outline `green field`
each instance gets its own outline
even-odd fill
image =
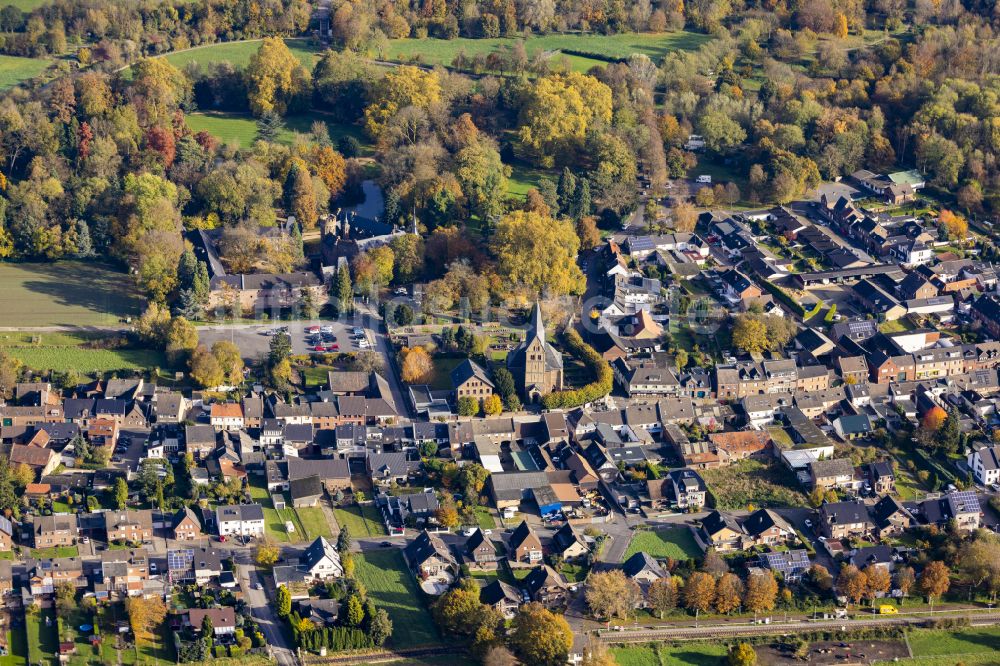
[[[318,507],[304,507],[293,509],[306,533],[306,537],[311,541],[321,536],[331,538],[332,536],[332,531],[327,521],[322,508]]]
[[[3,0],[3,6],[8,6],[12,5],[24,12],[29,12],[38,7],[44,4],[48,0]]]
[[[141,313],[142,300],[134,295],[134,287],[128,276],[112,267],[92,262],[62,261],[48,264],[16,263],[0,263],[0,310],[3,314],[3,326],[19,327],[115,325],[124,316],[136,316]]]
[[[355,505],[344,508],[338,508],[333,511],[340,527],[347,528],[353,537],[376,536],[383,536],[387,533],[378,510],[373,506],[362,506]]]
[[[921,629],[912,631],[908,635],[908,640],[914,657],[921,657],[980,654],[987,653],[996,657],[1000,650],[1000,627],[990,627],[986,628],[969,628],[955,631],[943,630],[931,630]]]
[[[751,505],[760,508],[779,506],[805,506],[806,498],[797,485],[793,475],[784,467],[772,461],[764,462],[752,459],[746,459],[728,467],[704,470],[702,476],[708,487],[709,491],[715,495],[718,510],[745,510]]]
[[[236,67],[241,68],[248,64],[252,56],[259,49],[262,39],[242,42],[225,42],[208,45],[168,54],[163,57],[176,67],[183,69],[191,63],[196,63],[203,68],[208,64],[215,62],[228,62]],[[310,45],[307,39],[286,39],[285,41],[292,53],[311,71],[314,67],[319,49]]]
[[[726,646],[718,644],[687,644],[680,647],[674,647],[658,644],[654,645],[622,647],[613,647],[610,651],[614,656],[619,666],[718,666],[724,662],[723,658],[729,653]]]
[[[529,58],[539,52],[556,52],[564,50],[579,51],[609,58],[625,58],[634,53],[643,53],[658,63],[669,52],[679,50],[694,50],[710,39],[707,35],[688,32],[671,33],[633,33],[613,35],[585,34],[555,34],[529,37],[524,42]],[[426,39],[403,39],[390,41],[384,59],[403,62],[418,61],[425,64],[450,65],[456,56],[463,51],[469,57],[482,53],[488,54],[502,47],[511,47],[517,40],[510,38],[480,39],[472,38],[459,38],[452,40]],[[565,54],[573,70],[586,71],[592,66],[606,64],[601,59]]]
[[[624,560],[638,552],[645,552],[654,558],[661,559],[669,558],[676,560],[692,559],[700,557],[702,553],[689,529],[685,528],[666,528],[653,531],[645,530],[635,532],[624,555]]]
[[[255,119],[251,115],[244,113],[194,112],[186,116],[188,127],[195,132],[205,131],[226,144],[233,144],[243,147],[250,147],[257,138],[257,127]],[[278,135],[278,142],[291,144],[296,133],[304,134],[309,132],[314,121],[326,119],[322,114],[313,113],[288,116],[284,119],[285,127]],[[343,136],[352,136],[364,145],[367,140],[359,127],[332,122],[327,120],[326,124],[332,141],[336,144]]]
[[[407,567],[400,549],[389,549],[364,553],[357,558],[356,576],[367,588],[369,596],[374,599],[378,607],[386,609],[393,622],[394,628],[390,644],[391,648],[400,649],[439,643],[441,639],[422,600],[423,596],[412,574]]]
[[[53,61],[31,58],[26,58],[4,55],[0,55],[0,89],[8,89],[26,80],[39,76]]]

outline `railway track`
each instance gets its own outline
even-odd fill
[[[880,627],[920,625],[937,618],[954,619],[968,618],[972,625],[987,625],[1000,624],[1000,611],[989,611],[980,613],[965,612],[933,617],[922,615],[901,615],[855,619],[827,620],[807,620],[766,624],[735,625],[731,626],[715,624],[697,627],[666,627],[662,629],[650,629],[615,631],[611,630],[599,630],[597,636],[606,643],[634,643],[639,642],[701,640],[708,638],[735,638],[743,636],[783,635],[825,630],[840,631]]]

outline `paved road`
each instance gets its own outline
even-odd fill
[[[240,584],[254,617],[257,621],[274,658],[279,666],[297,666],[298,662],[294,651],[288,643],[273,609],[263,588],[266,583],[266,578],[256,568],[252,561],[252,550],[234,551],[234,557],[240,566]]]

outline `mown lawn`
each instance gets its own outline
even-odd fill
[[[2,326],[16,327],[116,325],[122,317],[140,315],[143,305],[142,300],[136,296],[134,286],[128,276],[112,267],[92,262],[62,261],[48,264],[16,263],[0,263],[0,310],[3,314]]]
[[[53,61],[43,59],[27,58],[5,55],[0,55],[0,89],[8,89],[26,80],[39,76]]]
[[[451,372],[466,359],[440,356],[433,358],[433,370],[430,378],[427,383],[435,390],[446,390],[452,388]]]
[[[389,646],[399,649],[439,643],[441,638],[423,601],[423,593],[419,590],[416,581],[406,566],[401,549],[389,549],[364,553],[357,559],[356,576],[365,586],[378,607],[386,609],[395,626]]]
[[[57,653],[58,647],[58,640],[55,614],[52,608],[41,610],[35,613],[26,613],[26,627],[28,655],[30,664],[53,664],[58,663]]]
[[[306,533],[306,538],[311,541],[321,536],[331,538],[333,533],[321,507],[302,507],[294,510],[300,522]]]
[[[280,543],[295,542],[305,540],[307,536],[301,522],[293,509],[276,510],[266,489],[261,486],[252,483],[249,487],[251,498],[256,502],[260,503],[264,512],[266,534],[275,541]],[[289,534],[286,529],[286,521],[291,521],[296,532]]]
[[[635,532],[624,555],[624,560],[638,552],[645,552],[654,558],[661,559],[669,558],[676,560],[694,559],[700,557],[702,553],[689,529],[685,527],[665,528],[657,530],[644,530]]]
[[[707,35],[682,31],[674,33],[632,33],[613,35],[587,34],[557,34],[530,36],[525,40],[525,49],[530,57],[539,52],[552,52],[557,61],[559,57],[558,51],[573,51],[613,58],[625,58],[634,53],[643,53],[658,63],[667,53],[678,50],[693,50],[712,38]],[[428,39],[402,39],[390,41],[388,48],[383,57],[389,60],[404,62],[418,61],[425,64],[449,65],[461,51],[469,58],[478,54],[488,54],[499,49],[512,47],[519,40],[512,38],[479,39],[475,38],[459,38],[452,40]],[[585,71],[596,65],[605,65],[605,61],[576,54],[564,54],[575,71]]]
[[[238,68],[243,68],[248,64],[252,56],[259,48],[262,40],[256,40],[245,42],[225,42],[202,46],[162,56],[179,69],[184,69],[189,63],[197,63],[199,67],[204,68],[209,64],[219,62],[227,62]],[[318,48],[313,46],[305,39],[286,39],[285,42],[291,51],[310,72],[315,65]]]
[[[362,506],[354,505],[348,507],[335,509],[334,514],[341,528],[346,527],[352,536],[356,537],[373,536],[383,536],[387,533],[378,510],[373,506]]]
[[[233,144],[247,148],[253,144],[257,137],[257,122],[249,113],[200,111],[185,115],[189,129],[195,132],[205,131],[226,144]],[[278,142],[291,145],[296,134],[305,134],[311,131],[312,123],[317,120],[325,122],[332,141],[336,144],[342,137],[351,136],[361,142],[363,151],[368,151],[372,148],[360,128],[356,126],[335,122],[328,116],[318,113],[290,115],[284,119],[285,126],[279,133],[277,137]]]

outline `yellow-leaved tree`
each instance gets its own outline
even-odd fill
[[[289,49],[281,38],[273,37],[264,39],[258,50],[251,58],[246,70],[248,89],[248,99],[252,113],[257,117],[271,112],[283,115],[292,108],[309,93],[311,81],[310,74]]]
[[[586,136],[588,129],[596,125],[610,122],[612,117],[612,97],[610,88],[593,77],[575,72],[565,74],[556,74],[538,79],[530,90],[521,112],[519,139],[522,149],[543,166],[552,167],[558,155],[561,162],[570,163]]]
[[[576,262],[580,242],[572,222],[565,219],[557,220],[548,215],[533,211],[515,211],[500,220],[492,241],[492,247],[498,259],[498,272],[504,284],[510,288],[525,287],[535,295],[546,293],[552,295],[581,294],[585,286],[584,277]]]
[[[384,129],[387,123],[399,110],[409,106],[426,109],[441,101],[441,84],[437,73],[423,70],[413,66],[400,66],[388,72],[377,84],[373,101],[365,110],[365,128],[372,137],[378,137]]]

